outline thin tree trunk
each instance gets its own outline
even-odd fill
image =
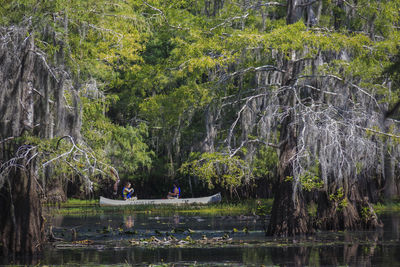
[[[384,175],[385,181],[384,192],[385,200],[390,201],[394,199],[398,196],[397,189],[396,180],[395,182],[394,165],[393,159],[391,156],[388,151],[384,151]],[[387,150],[388,148],[386,145],[385,148]]]
[[[194,196],[192,188],[191,176],[189,174],[188,179],[190,192],[192,199]]]
[[[320,0],[318,4],[316,19],[316,24],[318,24],[319,23],[322,11],[323,2],[324,1]]]
[[[383,155],[384,169],[384,177],[385,181],[384,190],[384,194],[385,200],[390,201],[394,199],[398,196],[397,187],[395,179],[394,166],[394,160],[389,151],[390,147],[388,143],[391,140],[386,140],[384,144],[383,149],[384,157]],[[389,132],[389,123],[386,119],[384,125],[385,132]]]
[[[287,3],[287,10],[286,23],[288,24],[292,24],[296,22],[297,22],[298,18],[297,11],[297,7],[296,7],[298,0],[288,0]]]

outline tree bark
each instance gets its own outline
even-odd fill
[[[26,28],[15,26],[9,29],[0,27],[0,159],[0,209],[2,213],[0,217],[0,224],[1,252],[4,256],[29,255],[40,251],[44,239],[40,197],[44,190],[39,192],[38,167],[35,163],[36,155],[25,155],[9,165],[4,164],[14,157],[19,147],[26,145],[17,137],[28,136],[33,136],[45,139],[54,137],[54,134],[63,135],[71,135],[78,139],[80,130],[80,117],[79,98],[74,88],[68,87],[74,98],[73,108],[67,108],[64,98],[64,71],[61,63],[57,69],[52,68],[45,55],[35,46],[33,33],[28,33]],[[42,186],[47,186],[44,182],[52,172],[43,172]]]
[[[342,0],[338,0],[335,7],[333,16],[334,20],[334,26],[335,30],[339,30],[343,22],[343,16],[342,12],[345,12],[343,11],[344,5],[344,1]]]
[[[289,115],[285,117],[282,123],[280,133],[281,144],[279,150],[280,152],[278,170],[279,182],[274,186],[276,187],[270,222],[266,235],[279,236],[290,236],[307,233],[310,231],[305,201],[300,191],[294,188],[294,182],[293,163],[296,157],[297,141],[297,136],[295,127],[293,124],[294,115],[292,111],[288,111]],[[292,80],[300,70],[291,60],[284,60],[282,63],[284,69],[286,70],[282,78],[282,85],[291,86]],[[280,105],[288,107],[294,104],[295,98],[291,93],[289,89],[285,94],[280,97]]]
[[[397,185],[395,180],[394,165],[394,160],[391,156],[388,150],[389,148],[385,145],[384,150],[385,148],[384,155],[384,177],[385,181],[384,190],[384,197],[386,201],[391,201],[397,198],[398,196]]]
[[[295,199],[293,199],[293,188],[291,182],[287,182],[280,180],[276,193],[272,210],[270,222],[267,231],[267,235],[272,236],[290,236],[299,235],[311,232],[312,230],[309,226],[308,215],[307,217],[305,201],[301,195],[296,195]]]
[[[314,188],[310,193],[302,188],[300,178],[294,171],[294,164],[297,164],[297,156],[299,145],[298,135],[302,132],[301,127],[305,127],[295,121],[298,117],[292,107],[296,107],[298,97],[294,95],[294,90],[282,90],[278,105],[286,109],[284,118],[280,124],[279,132],[281,143],[279,149],[280,153],[278,169],[279,181],[276,187],[270,223],[266,234],[276,236],[290,236],[311,233],[317,229],[328,230],[345,230],[372,229],[381,225],[368,199],[364,197],[360,185],[355,184],[357,179],[330,177],[323,188]],[[295,88],[296,78],[303,69],[300,64],[290,60],[283,60],[281,69],[285,70],[282,79],[282,87],[289,88]],[[312,218],[308,213],[308,204],[312,201],[318,204],[316,217]]]
[[[394,200],[398,195],[397,187],[395,179],[396,179],[395,174],[394,160],[390,153],[390,146],[389,142],[391,142],[391,140],[386,140],[384,143],[383,150],[384,178],[385,182],[384,189],[384,196],[385,200],[390,201]],[[389,132],[390,125],[389,121],[385,117],[383,125],[385,132]]]
[[[318,203],[317,218],[315,222],[315,227],[324,230],[351,230],[370,229],[374,229],[382,225],[369,202],[368,198],[360,195],[358,184],[354,184],[349,187],[349,192],[345,193],[343,199],[331,199],[326,192],[321,192],[318,198]]]
[[[288,24],[292,24],[296,22],[297,22],[298,18],[297,11],[297,7],[296,7],[298,0],[288,0],[287,3],[287,10],[286,23]]]
[[[290,118],[287,118],[285,123],[282,128],[282,134],[286,141],[281,145],[278,171],[279,177],[279,181],[276,187],[275,194],[270,223],[267,231],[267,235],[278,236],[292,236],[307,233],[311,231],[307,213],[305,200],[300,191],[294,189],[293,184],[293,168],[292,163],[296,153],[296,136],[294,130],[289,126]]]
[[[9,174],[7,178],[6,185],[1,188],[0,193],[0,208],[3,212],[0,218],[0,229],[1,251],[2,255],[12,256],[21,255],[30,256],[40,251],[44,238],[43,230],[44,222],[42,215],[41,205],[36,178],[33,170],[36,169],[31,162],[26,168],[20,169],[13,169]]]

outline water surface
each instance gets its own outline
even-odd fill
[[[40,262],[44,264],[60,265],[69,264],[85,264],[89,265],[104,264],[117,264],[144,265],[170,263],[179,266],[201,265],[256,266],[264,265],[295,266],[400,266],[400,237],[399,233],[400,221],[399,214],[382,215],[381,218],[385,225],[383,229],[372,231],[346,232],[319,232],[312,236],[281,239],[275,239],[264,236],[264,221],[260,218],[252,216],[216,216],[172,214],[168,216],[163,215],[139,213],[129,215],[115,214],[89,216],[57,216],[53,218],[54,234],[67,241],[76,240],[90,240],[92,244],[75,247],[64,246],[65,242],[56,242],[47,248]],[[180,246],[148,245],[132,245],[131,240],[147,240],[153,236],[160,240],[166,240],[170,236],[181,240],[189,237],[194,240],[223,237],[231,239],[230,243],[225,243],[203,246],[197,244]]]
[[[310,236],[291,238],[271,238],[264,235],[265,222],[261,217],[240,215],[228,216],[185,214],[142,213],[127,214],[81,215],[58,215],[51,218],[50,223],[54,235],[58,240],[47,245],[40,258],[30,263],[46,265],[124,265],[143,266],[155,264],[167,264],[177,266],[309,266],[400,266],[400,214],[387,214],[381,216],[385,228],[376,231],[340,232],[319,232]],[[204,245],[197,241],[204,240],[221,240]],[[171,238],[183,243],[167,244]],[[146,242],[155,238],[159,243]]]

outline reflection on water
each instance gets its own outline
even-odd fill
[[[163,263],[173,263],[177,266],[200,265],[258,266],[262,265],[299,266],[400,266],[400,237],[399,233],[400,221],[400,214],[382,216],[385,228],[375,231],[347,232],[319,232],[314,235],[298,238],[276,239],[265,237],[262,227],[262,221],[252,216],[193,216],[178,214],[167,216],[159,216],[152,214],[135,214],[131,215],[109,215],[76,217],[72,216],[60,216],[53,218],[54,235],[70,241],[71,229],[76,229],[78,240],[93,240],[93,244],[77,248],[59,246],[55,244],[48,246],[40,260],[40,264],[57,265],[84,264],[88,265],[105,264],[122,264],[141,265]],[[209,238],[216,236],[228,235],[234,240],[233,244],[224,246],[206,247],[143,247],[130,245],[129,241],[133,239],[139,240],[155,236],[161,239],[171,235],[181,239],[190,235],[192,239],[199,239],[205,236]]]
[[[126,228],[130,229],[130,228],[134,227],[134,220],[133,216],[127,216],[125,217],[124,218],[124,223]]]
[[[76,249],[47,251],[43,263],[50,264],[91,264],[95,263],[110,264],[128,263],[134,265],[139,265],[145,263],[174,263],[184,265],[196,262],[198,264],[212,264],[247,265],[254,265],[259,266],[263,264],[268,266],[275,265],[298,266],[338,266],[342,265],[359,266],[399,266],[400,260],[397,254],[400,249],[399,245],[392,245],[388,246],[370,244],[372,245],[338,245],[316,246],[303,247],[299,246],[287,247],[265,247],[261,246],[252,247],[248,246],[238,247],[216,248],[159,248],[155,249],[136,247],[121,249],[98,250],[92,249]]]
[[[180,219],[179,215],[175,214],[172,218],[173,218],[173,222],[175,226],[179,225],[180,221]]]

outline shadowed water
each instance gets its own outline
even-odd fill
[[[273,239],[265,236],[263,229],[263,222],[260,218],[252,216],[208,216],[173,214],[169,216],[140,213],[129,215],[58,216],[52,218],[54,236],[61,239],[48,245],[37,263],[49,265],[62,265],[79,264],[94,265],[103,264],[107,265],[116,264],[144,265],[168,263],[178,266],[204,265],[253,266],[266,265],[295,266],[400,266],[400,214],[381,215],[385,228],[375,231],[347,232],[319,232],[312,236],[283,239]],[[150,238],[154,237],[158,240],[168,240],[171,236],[179,240],[185,240],[189,236],[191,240],[209,239],[222,237],[230,242],[202,245],[195,242],[182,245],[167,245],[162,242],[156,244],[148,243],[132,244],[131,240],[141,242]]]

